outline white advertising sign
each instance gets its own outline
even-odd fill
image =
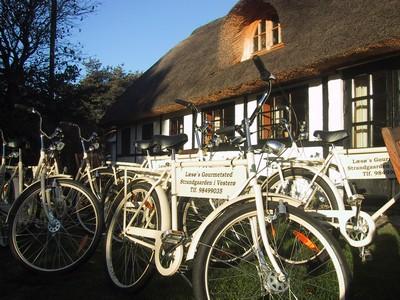
[[[237,166],[233,167],[208,168],[204,167],[186,167],[177,169],[177,192],[179,196],[199,198],[229,199],[234,193],[247,178],[247,174],[246,167],[242,166]]]
[[[395,178],[395,174],[389,159],[389,156],[385,148],[373,148],[368,151],[364,151],[357,153],[351,153],[345,154],[340,157],[342,161],[345,168],[348,179],[376,179]]]

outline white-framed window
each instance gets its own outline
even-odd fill
[[[171,135],[175,135],[179,134],[184,133],[184,121],[183,116],[178,116],[180,117],[174,117],[170,119],[170,130],[169,134]]]
[[[372,73],[357,75],[351,79],[351,148],[361,148],[377,146],[382,146],[382,140],[380,136],[380,128],[383,127],[386,121],[386,101],[385,97],[386,93],[386,73],[377,71]]]
[[[268,100],[263,106],[258,116],[258,138],[260,141],[273,138],[287,138],[288,134],[282,122],[287,122],[292,134],[296,137],[299,133],[301,124],[305,124],[307,122],[308,108],[307,102],[308,98],[308,90],[306,86],[299,87],[277,93],[272,94]]]
[[[282,44],[282,37],[281,28],[279,20],[273,20],[263,19],[258,21],[256,27],[253,38],[253,54],[265,50],[269,50],[276,46]]]
[[[212,139],[215,133],[215,131],[223,127],[235,125],[235,103],[230,103],[228,104],[222,105],[205,109],[202,112],[203,123],[206,122],[208,123],[208,129],[207,133],[203,135],[203,143],[208,144]]]

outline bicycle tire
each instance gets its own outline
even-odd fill
[[[107,219],[108,228],[105,239],[105,255],[107,274],[114,286],[122,290],[131,292],[140,289],[150,278],[154,272],[154,261],[155,251],[144,246],[129,239],[122,232],[124,226],[123,222],[124,218],[124,205],[128,201],[133,204],[127,211],[132,214],[137,213],[137,217],[133,224],[142,228],[150,226],[153,229],[161,229],[161,211],[157,193],[153,191],[150,197],[140,210],[138,210],[141,196],[152,188],[150,184],[144,182],[136,183],[130,184],[128,193],[126,198],[121,193],[113,203],[110,215]],[[145,238],[140,239],[149,243],[155,242]],[[149,215],[155,217],[150,219],[146,219]],[[129,214],[125,220],[130,221]]]
[[[275,233],[268,236],[278,263],[286,275],[286,281],[279,280],[269,263],[268,257],[263,256],[267,263],[266,269],[260,265],[256,254],[243,256],[242,249],[252,249],[252,238],[248,236],[250,228],[249,220],[255,218],[257,213],[254,201],[229,208],[211,224],[201,238],[193,266],[193,286],[195,299],[246,299],[281,298],[288,299],[291,295],[295,299],[345,299],[349,280],[349,273],[347,263],[336,240],[318,222],[300,209],[287,206],[287,218],[279,217],[272,221],[276,229]],[[317,266],[318,262],[314,260],[299,264],[292,264],[285,259],[281,259],[280,253],[285,252],[284,258],[289,254],[296,255],[306,254],[312,250],[303,243],[299,242],[296,235],[285,234],[289,229],[298,231],[317,247],[324,247],[326,252],[325,258]],[[240,260],[240,264],[235,258],[233,265],[226,260],[225,266],[221,268],[221,261],[214,263],[221,257],[235,257]],[[276,210],[277,203],[269,202],[269,209]]]
[[[110,177],[105,186],[103,191],[102,196],[100,201],[103,207],[104,215],[106,221],[110,210],[114,201],[124,187],[124,182],[125,172],[123,171],[118,171],[115,177],[114,176]],[[128,182],[135,177],[136,173],[132,171],[127,171],[126,175],[127,175]]]
[[[51,196],[51,208],[52,220],[46,216],[42,203],[40,182],[36,182],[26,189],[22,195],[18,198],[9,213],[9,244],[12,253],[19,263],[30,270],[45,273],[61,273],[73,270],[89,259],[95,250],[100,240],[103,226],[103,219],[100,207],[96,198],[91,192],[80,183],[70,179],[51,178],[46,180],[46,193]]]
[[[337,210],[339,207],[338,200],[335,196],[334,192],[328,183],[320,176],[316,176],[313,187],[312,197],[308,205],[304,205],[304,198],[307,191],[303,188],[307,187],[309,182],[314,178],[315,174],[308,169],[297,167],[290,168],[282,169],[283,179],[287,186],[283,187],[279,173],[274,174],[263,182],[262,187],[265,190],[268,186],[268,191],[287,195],[295,199],[299,199],[304,210],[311,210],[324,209]],[[293,181],[298,180],[298,183]]]
[[[96,188],[99,190],[95,191],[91,188],[87,174],[85,173],[79,181],[86,187],[91,190],[95,195],[100,202],[102,198],[104,193],[105,187],[110,179],[114,176],[113,171],[109,168],[104,167],[106,168],[102,169],[94,169],[90,171],[92,179],[92,181],[95,181],[95,190]]]

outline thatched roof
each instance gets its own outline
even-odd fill
[[[198,104],[205,104],[258,91],[262,85],[258,73],[250,60],[241,62],[244,34],[247,25],[258,19],[278,14],[282,29],[283,48],[261,55],[265,64],[281,83],[305,79],[333,72],[341,66],[380,55],[399,52],[400,48],[400,0],[354,0],[350,1],[336,0],[312,0],[304,1],[282,0],[242,0],[237,3],[227,15],[195,30],[190,36],[168,52],[138,79],[109,110],[103,120],[105,124],[128,124],[137,120],[182,109],[173,102],[177,98],[187,99]]]

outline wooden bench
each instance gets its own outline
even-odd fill
[[[382,134],[390,159],[397,178],[397,180],[400,184],[400,127],[393,128],[385,127],[386,128],[382,128]]]

